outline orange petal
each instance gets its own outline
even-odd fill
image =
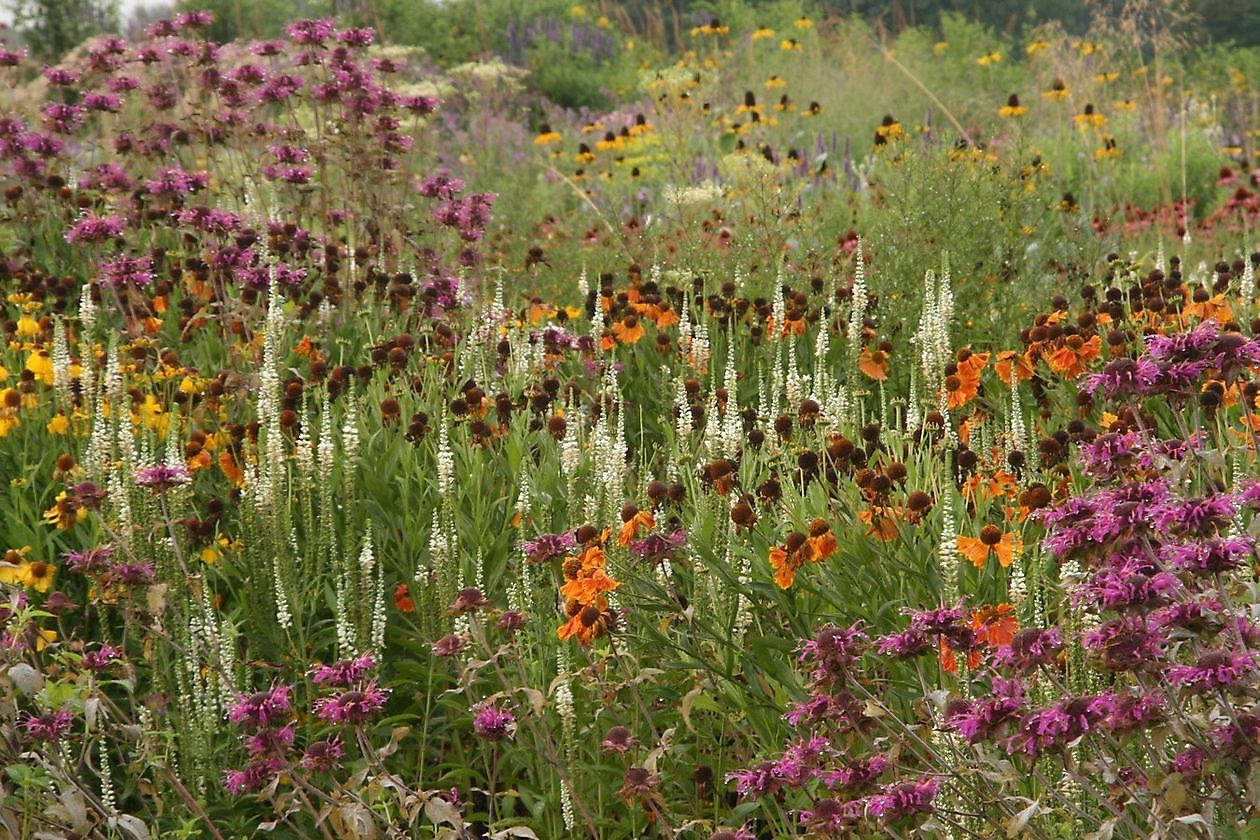
[[[988,558],[989,548],[978,537],[960,536],[956,539],[958,551],[978,569],[983,569]]]

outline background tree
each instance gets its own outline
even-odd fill
[[[105,32],[117,32],[120,27],[119,0],[11,0],[8,4],[13,20],[13,30],[29,49],[34,59],[54,64],[66,53],[90,37]]]

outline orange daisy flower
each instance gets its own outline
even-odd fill
[[[799,531],[789,534],[783,547],[772,547],[769,556],[769,561],[774,573],[774,580],[781,589],[788,589],[793,585],[795,573],[806,563],[813,559],[813,549],[807,536]]]
[[[621,585],[619,581],[614,580],[601,568],[596,568],[589,574],[569,581],[561,589],[561,594],[569,601],[574,601],[585,606],[595,603],[602,594],[616,589]]]
[[[396,607],[400,612],[407,613],[414,613],[415,609],[415,605],[409,593],[409,588],[407,583],[403,582],[396,585],[394,592],[394,602]]]
[[[962,350],[956,372],[946,377],[945,382],[948,409],[956,409],[965,405],[977,396],[980,383],[980,374],[989,359],[989,353],[973,353],[968,350]]]
[[[1101,350],[1101,338],[1097,335],[1093,335],[1087,340],[1078,335],[1073,335],[1067,337],[1059,348],[1044,357],[1051,370],[1066,379],[1075,379],[1085,371],[1087,362],[1098,356]]]
[[[887,379],[889,368],[889,355],[881,349],[867,347],[859,356],[858,364],[861,372],[871,379],[878,381],[883,381]]]
[[[1022,354],[1015,351],[1002,351],[996,354],[996,361],[995,368],[1000,379],[1008,386],[1013,386],[1015,382],[1032,379],[1034,372],[1034,368],[1027,352]]]
[[[978,569],[983,569],[991,555],[996,556],[1002,568],[1009,567],[1020,544],[1018,535],[1014,532],[1003,533],[996,525],[986,525],[981,530],[980,537],[958,536],[957,541],[958,551]]]
[[[828,523],[820,517],[811,522],[810,529],[810,536],[806,543],[810,546],[812,562],[819,562],[829,557],[836,551],[837,545],[835,536]]]
[[[627,504],[622,510],[623,524],[618,535],[618,544],[623,547],[628,545],[637,537],[641,530],[649,530],[655,527],[655,520],[649,511],[639,511],[633,504]]]
[[[889,542],[897,538],[898,534],[897,524],[899,511],[893,507],[874,505],[869,508],[859,512],[858,519],[863,523],[869,525],[865,534],[883,542]]]
[[[594,639],[603,634],[613,619],[609,612],[607,600],[601,597],[597,603],[585,606],[578,605],[566,623],[557,628],[557,636],[561,641],[576,637],[583,646],[589,645]]]
[[[982,607],[974,611],[970,617],[970,626],[975,633],[977,642],[990,648],[997,648],[1009,646],[1019,628],[1018,619],[1013,606],[1007,603],[997,605]],[[982,653],[978,646],[969,653],[968,661],[969,667],[976,668],[982,660]]]
[[[633,313],[627,315],[620,321],[613,324],[612,332],[618,343],[629,345],[637,343],[645,335],[645,331],[637,316]]]

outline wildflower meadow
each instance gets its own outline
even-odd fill
[[[669,838],[711,840],[853,837],[1260,838],[1260,168],[1260,46],[1213,41],[1190,4],[1161,0],[1095,6],[1086,28],[1048,17],[1000,27],[950,13],[928,22],[842,13],[822,3],[452,2],[177,8],[56,53],[17,26],[0,48],[0,838],[118,838]]]

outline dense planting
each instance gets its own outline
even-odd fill
[[[855,22],[794,15],[740,32],[710,14],[695,20],[686,53],[647,55],[637,85],[604,114],[533,100],[519,63],[552,30],[538,21],[511,31],[519,54],[444,69],[378,40],[375,30],[327,20],[293,21],[284,40],[212,43],[209,13],[183,12],[131,40],[103,36],[46,68],[1,48],[0,267],[6,344],[0,351],[0,621],[0,833],[16,837],[683,837],[1241,837],[1256,832],[1260,749],[1260,471],[1260,330],[1253,231],[1260,201],[1249,164],[1257,99],[1243,70],[1214,76],[1219,57],[1174,50],[1121,21],[1098,42],[1076,42],[1045,26],[1016,46],[952,19],[940,41],[912,28],[889,49]],[[864,50],[905,98],[848,138],[828,118],[844,104],[804,84]],[[603,62],[632,49],[614,23],[576,6],[571,34]]]

